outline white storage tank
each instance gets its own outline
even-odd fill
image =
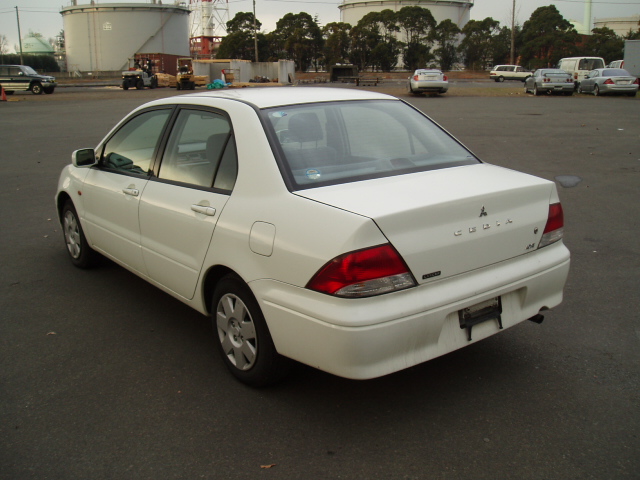
[[[135,53],[160,53],[184,56],[189,56],[189,8],[183,4],[167,5],[155,1],[151,3],[113,3],[77,5],[62,8],[63,23],[68,71],[94,72],[99,71],[120,71],[128,68],[128,59],[133,57]]]
[[[418,6],[430,10],[437,23],[449,19],[461,29],[470,20],[470,10],[473,5],[473,0],[377,0],[373,1],[369,0],[345,0],[339,6],[341,13],[341,21],[349,24],[355,26],[362,17],[371,12],[378,12],[387,9],[397,12],[404,7],[411,6]]]

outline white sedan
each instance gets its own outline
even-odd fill
[[[397,98],[371,92],[329,88],[253,89],[205,92],[156,100],[137,108],[112,129],[96,148],[77,150],[61,174],[55,200],[70,260],[78,267],[88,268],[105,256],[211,318],[219,350],[229,370],[242,382],[259,387],[284,377],[293,360],[351,379],[369,379],[401,370],[474,343],[527,319],[541,321],[540,312],[560,304],[569,266],[569,252],[563,244],[563,213],[554,182],[484,163],[422,113]]]
[[[409,93],[417,94],[426,93],[446,93],[449,87],[448,78],[442,71],[435,69],[417,69],[414,73],[408,80],[407,88]]]

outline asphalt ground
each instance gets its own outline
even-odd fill
[[[565,241],[573,256],[563,304],[546,314],[544,324],[524,323],[474,345],[419,366],[373,381],[348,381],[304,366],[289,381],[270,389],[255,390],[239,384],[226,371],[214,349],[209,320],[111,262],[91,271],[76,270],[68,260],[53,203],[58,176],[74,149],[93,146],[129,110],[149,99],[176,94],[176,90],[60,89],[52,95],[16,95],[0,105],[0,221],[0,479],[430,479],[637,479],[640,471],[640,262],[639,223],[640,119],[638,98],[512,96],[502,85],[505,95],[494,97],[461,96],[411,97],[398,93],[443,125],[483,160],[553,180],[562,176],[581,179],[575,187],[558,186],[565,213]]]

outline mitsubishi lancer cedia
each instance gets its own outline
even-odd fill
[[[262,386],[281,380],[295,360],[342,377],[365,380],[401,370],[474,343],[525,320],[542,320],[540,312],[560,304],[569,268],[569,253],[563,242],[563,213],[554,182],[484,163],[420,111],[394,97],[376,93],[333,88],[251,89],[206,92],[155,100],[132,111],[95,147],[75,151],[61,174],[55,202],[71,262],[82,269],[92,266],[103,255],[211,318],[217,346],[229,371],[247,385]]]

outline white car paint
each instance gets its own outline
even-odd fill
[[[472,340],[460,324],[457,312],[498,296],[502,302],[502,327],[507,328],[560,303],[569,267],[569,253],[561,240],[539,249],[551,203],[559,202],[555,183],[474,160],[469,152],[470,164],[316,187],[312,185],[291,191],[282,170],[286,166],[274,136],[265,136],[266,121],[256,113],[262,109],[289,105],[356,100],[399,102],[391,97],[371,92],[325,88],[255,89],[190,94],[154,101],[135,110],[131,116],[151,107],[181,105],[212,107],[225,113],[231,121],[238,161],[238,175],[231,194],[208,188],[196,188],[146,177],[115,174],[96,167],[66,166],[58,185],[58,208],[67,197],[73,202],[90,246],[202,313],[211,314],[212,284],[208,275],[221,267],[236,273],[256,296],[278,354],[344,377],[363,379],[385,375],[452,351],[501,331],[494,319],[474,326]],[[417,283],[411,288],[366,298],[341,298],[305,288],[322,267],[339,255],[389,243],[397,250]],[[128,116],[108,134],[95,151],[128,120]]]

